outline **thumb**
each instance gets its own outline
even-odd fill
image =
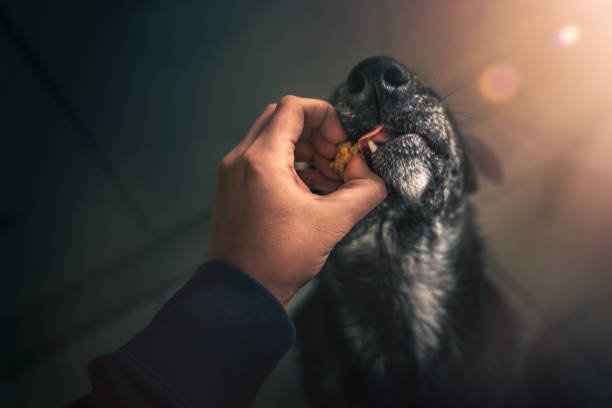
[[[335,214],[338,219],[342,219],[348,223],[350,229],[360,220],[371,211],[386,198],[387,192],[384,181],[370,170],[367,165],[363,156],[360,154],[351,158],[345,170],[344,177],[345,182],[342,186],[332,193],[324,196],[325,200],[329,202],[335,207]]]

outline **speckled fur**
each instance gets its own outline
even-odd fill
[[[509,380],[514,374],[514,365],[506,354],[514,349],[514,316],[484,275],[481,259],[481,241],[476,229],[467,189],[470,175],[461,139],[450,115],[434,92],[412,73],[407,87],[401,94],[378,100],[378,106],[351,104],[342,83],[331,98],[349,137],[353,140],[382,123],[398,137],[379,148],[369,159],[370,167],[386,181],[389,197],[357,225],[335,249],[321,277],[317,290],[296,318],[299,345],[303,357],[305,384],[315,406],[344,407],[375,406],[448,406],[495,406],[502,401]]]

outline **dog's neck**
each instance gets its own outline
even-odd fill
[[[364,356],[364,363],[371,367],[377,367],[383,375],[396,364],[401,367],[404,363],[423,365],[439,356],[445,346],[440,342],[452,332],[448,306],[456,294],[457,285],[465,266],[462,261],[466,249],[462,242],[466,229],[466,223],[472,223],[471,211],[465,202],[461,207],[452,211],[452,216],[447,214],[435,214],[428,218],[416,217],[409,212],[396,211],[391,207],[381,208],[364,219],[337,247],[334,255],[335,269],[331,277],[340,298],[340,311],[344,334],[357,355]],[[405,339],[398,344],[395,339]]]

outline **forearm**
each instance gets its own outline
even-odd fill
[[[242,272],[224,263],[210,262],[201,267],[191,279],[160,311],[145,329],[115,353],[92,361],[90,370],[93,392],[81,404],[95,403],[105,405],[129,405],[133,403],[145,403],[151,405],[235,407],[248,406],[258,389],[294,341],[294,328],[288,315],[278,301],[264,287]]]

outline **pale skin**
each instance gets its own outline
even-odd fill
[[[285,306],[299,288],[318,274],[335,245],[349,232],[352,227],[383,200],[387,193],[384,182],[370,170],[361,155],[353,157],[348,164],[342,181],[330,167],[338,144],[347,139],[332,105],[322,100],[285,96],[277,103],[268,105],[252,125],[240,143],[225,156],[219,165],[208,252],[209,259],[224,261],[236,266],[266,287]],[[316,170],[294,170],[295,161],[309,162],[316,166]],[[325,191],[325,195],[314,194],[311,190]]]

